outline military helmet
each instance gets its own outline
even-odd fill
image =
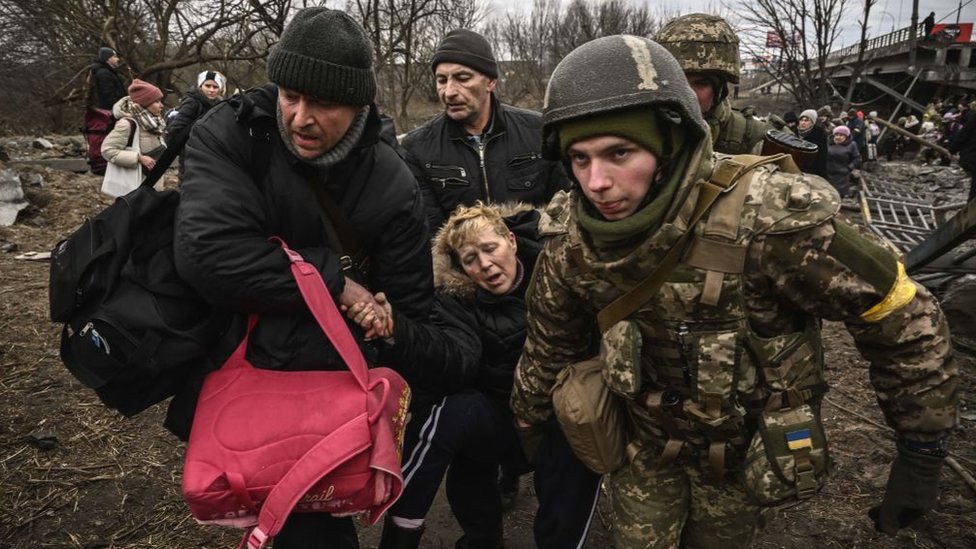
[[[723,18],[713,15],[697,13],[675,18],[658,31],[654,39],[670,51],[676,58],[685,72],[698,72],[719,74],[726,80],[735,84],[739,84],[740,67],[739,40],[732,28]]]
[[[698,142],[708,134],[708,127],[702,117],[696,96],[690,87],[680,66],[673,56],[662,46],[646,38],[628,35],[615,35],[596,39],[579,46],[560,61],[549,78],[543,108],[543,155],[550,160],[560,160],[558,128],[562,121],[641,106],[652,106],[663,116],[684,127],[689,135],[686,143]]]

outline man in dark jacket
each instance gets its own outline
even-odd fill
[[[407,154],[406,159],[417,179],[423,194],[432,236],[458,205],[472,205],[477,199],[490,203],[517,201],[534,205],[544,205],[557,191],[567,188],[568,181],[559,163],[543,161],[540,155],[542,118],[538,113],[502,104],[494,96],[498,75],[496,62],[490,46],[482,35],[466,29],[455,29],[443,38],[430,62],[436,79],[437,92],[445,111],[407,135],[401,143]]]
[[[214,107],[194,126],[185,149],[186,168],[176,225],[175,256],[180,275],[218,307],[236,315],[214,357],[218,364],[241,339],[247,314],[256,312],[261,318],[249,341],[247,357],[256,367],[289,370],[346,368],[313,319],[293,279],[285,253],[269,237],[278,236],[318,269],[336,303],[348,305],[366,300],[375,303],[369,291],[382,292],[405,316],[425,317],[431,305],[433,290],[430,251],[421,198],[412,175],[391,146],[379,139],[380,120],[374,102],[376,85],[370,43],[363,29],[343,12],[315,6],[298,12],[267,59],[270,84]],[[352,520],[318,513],[293,513],[274,542],[277,549],[358,548],[357,536]]]
[[[959,158],[958,163],[972,178],[968,199],[971,201],[976,195],[976,111],[972,107],[976,106],[976,100],[959,117],[962,126],[953,137],[949,145],[950,152],[958,154]]]
[[[117,70],[120,63],[120,58],[113,48],[106,47],[100,47],[96,62],[91,65],[91,102],[94,107],[110,111],[116,102],[126,95],[127,90],[122,77]]]

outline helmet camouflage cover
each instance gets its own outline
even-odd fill
[[[739,39],[731,27],[723,18],[714,15],[695,13],[673,19],[656,34],[655,40],[670,51],[676,58],[685,72],[697,72],[718,74],[731,83],[739,83],[740,66]]]
[[[642,106],[651,106],[673,122],[682,125],[687,131],[687,143],[701,141],[708,133],[708,127],[702,117],[696,96],[690,87],[679,64],[664,47],[646,38],[628,35],[615,35],[595,39],[578,47],[561,60],[552,73],[547,86],[543,108],[543,155],[550,160],[560,159],[558,128],[560,123],[571,119]]]

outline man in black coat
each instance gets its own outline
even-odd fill
[[[122,77],[117,70],[120,63],[120,58],[114,49],[107,47],[100,47],[96,62],[91,65],[91,102],[94,107],[105,110],[111,111],[115,103],[128,93]]]
[[[949,145],[950,152],[957,153],[959,158],[958,163],[972,178],[968,199],[973,200],[976,196],[976,111],[971,107],[976,106],[975,100],[960,116],[961,127],[953,137]]]
[[[458,205],[471,205],[478,200],[488,203],[518,202],[542,206],[558,191],[568,187],[568,179],[559,163],[542,160],[541,153],[541,114],[500,103],[494,94],[498,76],[497,65],[489,43],[482,35],[466,29],[457,29],[448,33],[441,41],[431,60],[431,67],[435,75],[438,96],[444,107],[444,112],[408,134],[402,142],[407,162],[420,183],[432,236]]]
[[[269,237],[278,236],[318,269],[337,304],[348,305],[366,300],[376,304],[371,292],[382,292],[405,316],[426,317],[433,298],[431,256],[421,197],[413,176],[392,147],[379,138],[380,121],[374,102],[376,86],[369,39],[359,25],[342,11],[313,7],[298,12],[267,59],[270,84],[213,107],[193,128],[184,152],[186,164],[173,248],[180,275],[216,306],[235,315],[216,351],[218,365],[241,339],[248,313],[257,313],[261,317],[249,340],[247,359],[257,367],[292,370],[346,368],[313,319],[293,279],[286,254]],[[277,549],[358,548],[357,536],[352,520],[318,513],[293,513],[274,542]]]

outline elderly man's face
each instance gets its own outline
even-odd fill
[[[332,150],[347,132],[356,116],[363,108],[358,106],[343,105],[326,101],[288,89],[279,87],[279,105],[281,110],[282,124],[286,131],[296,152],[302,159],[309,160],[316,158]]]
[[[444,106],[446,115],[455,121],[468,126],[482,126],[473,129],[479,133],[487,122],[490,111],[490,93],[495,89],[497,81],[466,66],[456,63],[444,62],[438,64],[435,69],[436,84],[438,96]]]
[[[814,125],[814,121],[808,117],[804,116],[799,118],[798,125],[799,129],[804,131],[810,128]]]

